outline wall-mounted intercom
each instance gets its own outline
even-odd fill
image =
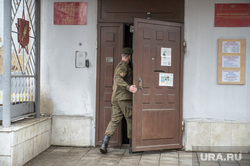
[[[75,67],[78,68],[83,68],[87,67],[88,69],[89,65],[89,60],[87,58],[87,52],[81,51],[76,51],[75,56]]]

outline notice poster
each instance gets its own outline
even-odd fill
[[[54,24],[57,25],[86,25],[87,19],[87,2],[54,2]]]
[[[222,71],[222,82],[240,82],[240,71]]]
[[[240,56],[222,56],[222,67],[225,68],[240,68]]]
[[[161,66],[171,66],[171,48],[161,48]]]
[[[240,41],[223,41],[222,44],[222,53],[240,53]]]
[[[159,86],[173,86],[173,74],[171,73],[159,73]]]
[[[218,42],[218,84],[230,84],[241,85],[245,84],[245,75],[246,55],[246,40],[244,39],[219,39]]]

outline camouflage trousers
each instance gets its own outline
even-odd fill
[[[132,101],[128,100],[123,100],[119,101],[112,101],[112,111],[111,120],[108,125],[106,130],[105,135],[109,136],[111,137],[114,133],[123,117],[125,117],[127,124],[127,136],[130,140],[132,137]]]

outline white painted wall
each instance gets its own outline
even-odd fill
[[[250,27],[238,28],[230,28],[214,27],[214,3],[249,3],[249,0],[185,0],[185,39],[187,43],[187,47],[184,62],[184,88],[183,109],[184,119],[210,119],[222,121],[227,120],[239,122],[250,122],[250,84],[249,86],[250,78]],[[55,0],[43,0],[42,3],[41,66],[41,113],[53,113],[55,118],[52,122],[52,144],[65,145],[94,145],[95,122],[96,86],[96,65],[97,53],[96,49],[97,33],[97,0],[83,0],[88,3],[87,16],[87,25],[53,25],[53,4]],[[245,85],[217,85],[217,65],[218,39],[246,39],[246,81]],[[86,51],[90,62],[90,68],[75,68],[75,51]],[[88,125],[78,133],[78,131],[71,132],[72,126],[77,126],[75,119],[77,116],[87,121],[80,123]],[[90,139],[78,144],[74,138],[86,137]],[[59,134],[61,139],[56,138]],[[69,0],[59,0],[63,1],[67,2]],[[82,42],[82,46],[78,45]],[[66,123],[63,125],[59,124]]]
[[[4,32],[3,34],[4,23],[3,25],[4,19],[3,21],[4,17],[4,1],[2,0],[0,0],[0,66],[1,64],[0,69],[1,67],[0,74],[0,89],[1,93],[0,91],[1,94],[2,93],[2,86],[3,88],[2,81],[2,74],[1,70],[3,70],[3,64],[2,66],[3,56],[2,54],[3,50],[3,38]],[[2,99],[1,101],[2,95],[0,94],[0,100],[0,104],[2,104]]]
[[[42,0],[42,18],[41,51],[41,113],[53,113],[53,115],[78,116],[86,117],[92,120],[91,126],[86,126],[86,130],[90,128],[91,131],[86,131],[86,133],[92,133],[90,140],[94,140],[94,131],[96,95],[96,67],[97,53],[96,49],[97,45],[97,0],[84,0],[87,4],[87,25],[53,25],[53,5],[55,0]],[[75,51],[86,51],[90,64],[90,68],[75,68]],[[56,0],[58,2],[67,2],[70,0]],[[79,0],[74,0],[74,2],[81,1]],[[83,43],[80,47],[79,43]],[[62,119],[61,123],[63,123]]]
[[[250,45],[250,27],[236,27],[232,28],[228,27],[214,27],[214,3],[249,3],[249,0],[185,0],[185,40],[187,44],[187,48],[184,60],[184,88],[183,109],[184,119],[192,118],[203,119],[210,119],[222,121],[226,120],[240,122],[250,122]],[[217,85],[217,67],[218,59],[217,55],[218,51],[218,39],[246,39],[246,66],[245,85]]]
[[[4,12],[3,14],[4,8],[3,9],[4,3],[4,1],[2,0],[0,0],[0,39],[1,37],[0,42],[0,47],[2,47],[3,43],[3,19],[4,17],[3,16]]]

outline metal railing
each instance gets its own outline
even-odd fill
[[[40,114],[40,100],[39,95],[40,87],[39,89],[40,81],[40,7],[40,0],[15,0],[9,1],[4,1],[4,57],[3,87],[3,106],[0,106],[0,120],[3,120],[3,126],[10,126],[11,121],[24,118],[24,117],[34,115],[39,118]]]

